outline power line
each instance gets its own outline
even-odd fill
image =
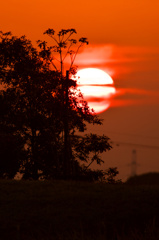
[[[158,139],[159,141],[159,137],[150,136],[137,134],[125,133],[121,133],[117,132],[107,131],[107,133],[123,136],[127,136],[138,137],[145,138],[154,139]]]
[[[127,142],[113,141],[111,141],[111,143],[116,145],[117,146],[124,145],[128,145],[136,147],[149,148],[150,148],[154,149],[159,150],[159,146],[151,145],[139,144]]]

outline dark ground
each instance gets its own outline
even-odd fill
[[[148,240],[159,239],[159,186],[151,185],[145,185],[135,186],[123,184],[115,185],[111,185],[100,183],[96,183],[53,181],[8,181],[0,180],[0,240],[30,240],[73,239],[85,239],[106,239],[113,240],[124,239]]]

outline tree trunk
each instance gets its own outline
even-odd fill
[[[68,99],[69,101],[68,92],[68,85],[69,75],[69,71],[66,71],[66,76],[65,89],[65,93],[64,110],[64,176],[66,179],[70,178],[71,173],[70,164],[71,159],[70,148],[69,133],[69,129],[68,112]]]

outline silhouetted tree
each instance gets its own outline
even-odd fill
[[[75,29],[63,29],[55,35],[55,31],[50,28],[43,33],[51,37],[54,43],[52,46],[48,46],[46,41],[38,41],[39,46],[41,50],[40,54],[49,66],[60,72],[61,79],[62,85],[62,95],[63,125],[64,147],[63,156],[65,177],[69,177],[69,175],[77,175],[79,165],[77,160],[81,160],[87,162],[89,158],[90,153],[93,153],[91,160],[91,163],[95,161],[99,164],[102,162],[98,154],[111,149],[109,142],[109,138],[105,136],[98,136],[94,134],[87,135],[80,137],[76,134],[76,131],[80,132],[84,132],[86,129],[86,123],[102,124],[102,120],[97,117],[93,110],[88,107],[87,102],[83,100],[83,97],[81,93],[77,92],[76,87],[76,81],[72,81],[70,77],[76,73],[77,66],[74,65],[74,62],[79,50],[84,44],[88,44],[87,38],[82,37],[78,41],[71,36],[77,33]],[[66,58],[70,56],[70,64],[66,69],[65,62]],[[75,44],[77,46],[75,49]]]
[[[20,168],[24,171],[24,178],[31,178],[38,179],[39,177],[38,170],[40,170],[41,159],[40,154],[47,142],[43,137],[43,144],[41,138],[41,134],[47,131],[48,126],[50,131],[52,131],[54,137],[53,142],[58,137],[61,131],[60,128],[60,123],[58,116],[59,111],[57,110],[61,101],[56,101],[52,96],[52,89],[55,89],[58,84],[59,74],[54,71],[50,71],[40,58],[36,49],[32,46],[31,42],[24,37],[18,38],[13,36],[9,33],[5,34],[1,33],[0,54],[0,76],[3,87],[1,94],[5,102],[5,111],[3,111],[1,122],[7,125],[12,125],[14,129],[14,134],[19,133],[23,138],[25,142],[25,146],[27,153],[27,157]],[[50,126],[51,118],[56,125],[52,124],[52,129]],[[53,112],[56,112],[56,119],[53,115]]]
[[[70,74],[74,74],[76,69],[73,65],[76,56],[80,47],[88,43],[86,38],[79,39],[79,45],[75,52],[70,48],[78,42],[70,37],[76,32],[74,29],[62,30],[58,33],[58,41],[54,36],[54,29],[48,29],[45,33],[54,39],[57,44],[48,48],[46,42],[38,41],[41,51],[39,52],[34,48],[29,40],[24,36],[19,38],[11,35],[11,33],[1,33],[0,52],[0,77],[2,88],[0,93],[3,98],[6,107],[1,120],[2,125],[12,126],[12,133],[21,137],[24,143],[24,147],[27,157],[21,161],[20,170],[24,173],[23,178],[27,179],[29,178],[38,179],[40,176],[44,178],[74,178],[79,174],[80,177],[82,172],[88,170],[80,165],[79,161],[88,162],[90,153],[93,153],[90,159],[91,163],[95,161],[99,164],[103,161],[98,154],[111,149],[109,138],[105,136],[98,136],[95,134],[86,135],[81,138],[76,133],[86,131],[87,123],[94,124],[102,124],[102,120],[88,107],[87,102],[83,100],[81,93],[76,90],[76,82],[70,78]],[[71,61],[68,69],[64,75],[64,61],[69,54]],[[59,71],[54,62],[55,58],[54,53],[59,54],[60,58],[60,67]]]

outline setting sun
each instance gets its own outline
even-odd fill
[[[110,107],[110,99],[116,92],[115,88],[113,85],[113,81],[111,77],[105,72],[102,70],[95,68],[84,68],[86,69],[79,70],[77,73],[77,79],[78,88],[82,93],[84,98],[88,103],[88,104],[91,109],[93,108],[96,113],[100,113],[106,110]]]
[[[1,0],[0,29],[0,174],[0,240],[14,239],[63,240],[71,239],[80,240],[99,239],[148,240],[159,239],[159,98],[159,0],[145,0],[80,1],[24,0]]]

